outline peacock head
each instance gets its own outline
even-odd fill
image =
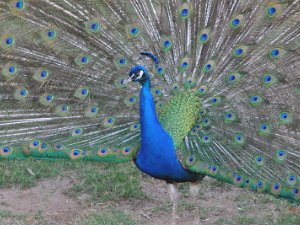
[[[148,80],[150,80],[150,77],[147,70],[144,66],[138,65],[132,68],[129,73],[129,80],[133,82],[138,82],[142,84],[143,84]]]

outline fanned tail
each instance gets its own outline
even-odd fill
[[[300,116],[299,97],[299,88],[300,84],[299,73],[299,41],[300,35],[299,24],[299,1],[281,2],[274,2],[256,1],[252,3],[235,2],[226,6],[225,1],[213,7],[210,11],[206,11],[205,18],[219,18],[218,23],[214,23],[204,37],[213,37],[207,42],[203,43],[200,54],[201,59],[207,58],[201,65],[202,71],[198,78],[200,82],[199,91],[203,97],[203,107],[200,113],[202,120],[194,128],[189,136],[185,139],[186,159],[186,163],[191,170],[209,175],[216,178],[239,186],[270,193],[274,195],[288,198],[299,203],[300,140],[299,123]],[[214,16],[216,12],[220,13]]]
[[[157,0],[139,1],[135,0],[73,1],[42,0],[30,1],[0,1],[1,19],[1,29],[0,59],[1,71],[0,128],[1,158],[22,158],[30,156],[39,158],[56,157],[62,158],[121,161],[130,159],[139,146],[140,138],[139,116],[138,112],[139,88],[123,81],[132,65],[143,64],[153,73],[152,92],[156,102],[158,113],[163,113],[171,95],[178,93],[195,93],[197,100],[201,100],[197,124],[185,138],[178,151],[186,161],[186,167],[195,172],[212,176],[220,180],[290,199],[299,203],[300,190],[299,186],[300,162],[299,101],[300,97],[299,60],[299,1],[226,1],[197,1]],[[140,52],[154,55],[141,58]]]
[[[127,74],[123,68],[128,67],[129,59],[126,55],[133,55],[139,50],[133,50],[134,45],[127,29],[121,28],[121,24],[112,24],[107,16],[109,9],[113,12],[119,8],[110,8],[110,4],[100,3],[91,5],[92,1],[83,7],[84,1],[73,3],[56,1],[1,1],[1,69],[1,133],[0,137],[1,149],[1,158],[21,158],[29,156],[41,158],[46,157],[80,158],[95,160],[121,160],[130,159],[139,144],[139,132],[136,87],[124,88],[123,80]],[[120,15],[114,13],[116,17]]]

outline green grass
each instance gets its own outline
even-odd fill
[[[22,161],[0,161],[0,187],[3,188],[15,187],[24,188],[35,186],[36,182],[43,179],[63,175],[68,171],[78,176],[75,179],[75,185],[67,191],[67,194],[72,197],[85,193],[90,197],[90,201],[98,203],[101,202],[118,202],[124,199],[142,199],[145,197],[141,189],[140,177],[140,173],[135,166],[130,163],[115,163],[115,164],[91,162],[59,160],[60,161],[48,161],[29,159]],[[113,209],[106,209],[102,212],[91,215],[80,222],[80,225],[91,225],[95,224],[112,225],[118,224],[123,225],[133,225],[137,223],[131,219],[124,212]],[[26,215],[18,215],[5,211],[0,211],[0,224],[18,224],[27,225]],[[38,212],[29,216],[35,221],[38,221],[38,224],[48,224]]]
[[[28,188],[34,186],[38,180],[54,177],[58,175],[63,175],[64,172],[69,171],[75,172],[78,176],[79,182],[71,189],[71,193],[76,194],[76,192],[86,192],[93,195],[96,200],[113,200],[121,197],[126,198],[141,198],[143,195],[140,189],[139,171],[130,163],[113,163],[115,164],[78,161],[79,162],[64,160],[52,161],[29,159],[22,161],[13,160],[9,161],[0,161],[0,188],[6,188],[13,187]],[[31,170],[33,174],[29,172]]]
[[[0,161],[0,188],[6,188],[16,186],[23,188],[28,188],[34,186],[37,180],[44,178],[48,178],[51,177],[56,176],[67,170],[73,169],[79,166],[78,162],[74,162],[62,160],[56,161],[52,161],[28,159],[29,160],[24,160],[20,161],[16,160],[11,160],[5,161],[7,160]],[[34,174],[33,176],[29,171],[30,169]]]
[[[300,215],[299,215],[283,214],[285,215],[281,215],[278,219],[275,218],[271,215],[267,215],[263,218],[255,217],[256,216],[239,215],[233,216],[230,218],[225,218],[227,219],[220,218],[217,222],[218,225],[268,225],[299,225],[300,223]]]
[[[0,221],[4,218],[11,217],[11,213],[8,211],[0,211]]]
[[[87,218],[80,220],[81,221],[77,224],[84,225],[136,225],[137,223],[128,216],[128,215],[121,211],[120,210],[110,209],[111,210],[107,210],[100,213],[94,214],[89,215]]]
[[[275,197],[270,195],[251,192],[243,192],[236,196],[235,200],[238,204],[239,209],[238,213],[228,218],[222,218],[218,219],[217,224],[220,225],[237,225],[241,224],[246,225],[295,225],[300,225],[300,215],[295,215],[287,210],[291,207],[297,207],[297,205],[289,202],[287,200],[275,198]]]
[[[163,213],[170,213],[172,210],[172,204],[170,202],[166,202],[161,204],[160,204],[155,207],[152,208],[151,211],[152,214],[156,214],[157,215]]]
[[[96,167],[88,165],[80,171],[78,179],[81,181],[76,184],[69,190],[68,194],[72,196],[76,195],[79,193],[86,193],[90,195],[93,202],[97,202],[114,201],[122,199],[141,199],[145,197],[141,189],[140,177],[139,176],[140,172],[136,168],[136,167],[129,163],[124,163],[122,164],[108,164],[104,166],[99,166],[99,168],[94,168]]]
[[[61,161],[45,161],[31,159],[24,161],[0,161],[0,188],[15,187],[28,188],[34,186],[37,181],[53,177],[60,175],[64,176],[70,173],[76,184],[66,191],[66,194],[75,199],[83,194],[87,194],[88,198],[84,201],[88,203],[104,203],[105,207],[100,211],[96,213],[80,219],[78,225],[118,225],[130,225],[139,224],[133,218],[133,214],[129,215],[122,211],[109,206],[118,206],[118,203],[122,202],[139,200],[132,205],[144,204],[143,200],[151,203],[151,199],[147,199],[141,188],[141,174],[133,164],[129,163],[119,163],[113,164],[105,163],[59,160]],[[201,205],[199,210],[201,221],[219,214],[216,224],[221,225],[281,225],[300,224],[300,215],[293,215],[288,210],[290,207],[295,205],[283,200],[275,198],[269,195],[249,192],[236,192],[232,186],[215,180],[204,181],[199,185],[201,186],[199,198],[210,201],[214,197],[207,194],[208,191],[221,194],[228,191],[234,191],[235,195],[228,195],[228,201],[231,201],[232,207],[238,207],[233,215],[220,215],[221,207],[213,205]],[[37,212],[32,214],[24,215],[13,214],[6,211],[0,211],[0,224],[15,224],[26,225],[32,223],[27,221],[29,217],[38,224],[47,224],[47,219]],[[180,184],[179,189],[182,195],[181,199],[178,206],[178,213],[182,216],[188,212],[195,211],[195,202],[187,199],[190,196],[188,184]],[[164,201],[166,202],[161,202],[149,210],[150,216],[160,216],[171,213],[171,204],[169,200]],[[29,172],[28,169],[34,173]]]
[[[0,209],[0,224],[19,225],[32,225],[33,221],[38,222],[39,225],[46,225],[48,224],[41,216],[39,212],[30,214],[30,216],[24,214],[20,214],[12,213],[8,211],[1,211]],[[34,223],[34,224],[38,224],[36,223]],[[31,219],[28,219],[29,218]]]
[[[71,171],[77,174],[77,183],[68,191],[68,195],[75,196],[81,193],[85,193],[89,194],[94,202],[112,201],[123,198],[124,199],[142,199],[144,196],[142,191],[139,177],[140,173],[135,166],[130,163],[112,163],[114,164],[92,162],[59,160],[57,161],[48,161],[30,159],[22,161],[0,161],[0,188],[6,188],[15,186],[23,188],[28,188],[34,186],[37,181],[44,178],[48,178],[60,175],[67,171]],[[28,171],[31,170],[34,174],[34,175]]]

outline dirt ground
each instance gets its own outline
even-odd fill
[[[28,189],[22,190],[14,188],[0,190],[0,211],[5,211],[12,215],[0,221],[2,225],[22,224],[18,218],[22,217],[24,224],[36,224],[63,225],[80,224],[79,220],[86,217],[91,213],[101,213],[106,207],[113,207],[123,211],[140,224],[151,225],[155,224],[158,225],[168,224],[170,220],[171,210],[171,204],[168,197],[167,187],[165,183],[148,177],[142,177],[142,187],[147,199],[140,200],[102,203],[101,202],[94,204],[88,201],[88,195],[84,194],[74,197],[70,197],[67,193],[69,188],[73,186],[76,181],[70,172],[56,178],[46,179],[38,182],[36,186]],[[213,225],[222,219],[231,218],[235,215],[240,215],[242,211],[246,211],[248,216],[260,217],[267,213],[270,215],[271,220],[276,221],[280,211],[275,204],[261,204],[256,204],[255,195],[247,200],[247,195],[244,201],[238,201],[242,196],[250,194],[244,190],[230,186],[229,188],[220,187],[211,179],[205,178],[201,185],[201,193],[197,203],[200,210],[201,225]],[[193,224],[195,205],[194,207],[195,200],[190,197],[188,190],[181,190],[180,203],[178,207],[178,215],[177,224],[185,225],[189,225]],[[293,208],[290,213],[300,213],[300,208]]]

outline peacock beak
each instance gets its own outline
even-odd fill
[[[125,79],[124,79],[123,83],[126,83],[124,84],[132,82],[132,77],[131,76],[129,77]]]
[[[133,78],[135,74],[131,72],[127,75],[130,76],[126,79],[124,79],[123,83],[128,83],[133,82]]]

